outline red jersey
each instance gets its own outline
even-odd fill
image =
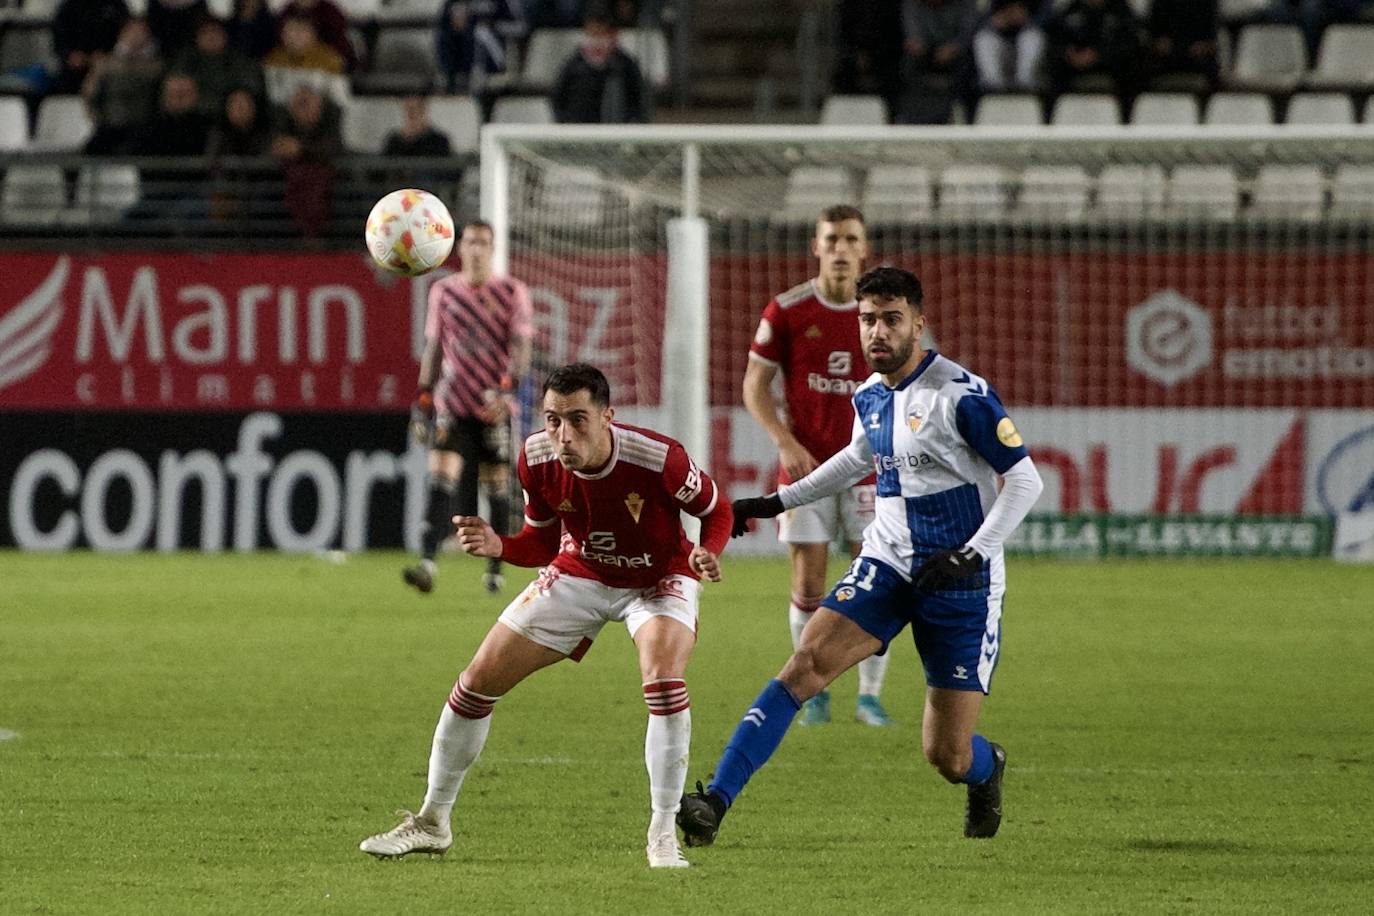
[[[428,290],[428,310],[425,331],[427,338],[440,340],[442,369],[434,391],[437,411],[452,416],[477,416],[487,402],[487,392],[499,389],[503,378],[512,376],[512,360],[517,340],[530,338],[533,332],[533,311],[531,298],[525,283],[512,278],[492,274],[481,286],[474,287],[460,274],[452,274],[433,283]]]
[[[728,501],[721,499],[715,482],[697,467],[680,443],[655,431],[613,423],[611,456],[605,467],[590,475],[567,469],[557,459],[547,432],[541,430],[528,438],[519,456],[518,473],[525,492],[525,529],[513,538],[503,538],[503,557],[519,566],[549,563],[569,575],[592,579],[613,587],[648,588],[670,573],[699,578],[687,562],[693,546],[681,526],[680,509],[703,519],[701,544],[718,555],[729,539],[732,516]]]
[[[767,304],[750,349],[750,358],[781,369],[788,422],[795,437],[820,463],[848,445],[853,433],[854,411],[850,396],[871,374],[863,355],[858,328],[858,307],[856,301],[840,304],[825,301],[812,279],[775,297]],[[792,479],[780,467],[780,482],[789,483]]]

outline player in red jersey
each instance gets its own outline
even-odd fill
[[[712,479],[700,470],[678,442],[652,431],[614,423],[606,377],[592,366],[577,364],[556,369],[545,382],[543,400],[545,428],[527,439],[517,466],[526,495],[525,526],[519,534],[506,538],[474,515],[455,518],[460,546],[472,555],[504,559],[521,566],[543,566],[537,578],[506,608],[456,682],[435,731],[424,806],[391,831],[363,840],[361,850],[383,858],[416,852],[444,853],[451,845],[450,813],[463,780],[485,743],[493,704],[527,676],[566,657],[579,661],[606,622],[624,621],[636,646],[649,714],[645,746],[652,810],[647,847],[650,867],[686,867],[673,827],[686,776],[691,724],[688,694],[683,676],[696,636],[699,577],[720,581],[718,555],[729,539],[733,515]],[[701,545],[691,545],[681,527],[680,510],[702,519]]]
[[[817,222],[811,252],[820,260],[818,276],[777,296],[767,304],[751,347],[743,388],[745,405],[779,449],[781,484],[795,481],[850,443],[853,421],[852,394],[869,375],[859,338],[856,283],[868,250],[864,219],[856,207],[841,205],[826,208]],[[801,633],[825,595],[828,545],[842,535],[857,557],[864,528],[874,519],[875,482],[872,475],[844,493],[787,511],[780,519],[779,538],[789,545],[792,568],[789,622],[795,650],[801,646]],[[881,727],[891,722],[879,699],[888,656],[876,655],[859,664],[858,721]],[[824,724],[830,720],[828,690],[808,701],[799,722],[804,725]],[[781,372],[785,404],[779,404],[773,392],[774,379]]]
[[[434,561],[438,546],[449,531],[452,515],[476,515],[479,480],[488,497],[491,519],[502,534],[509,524],[509,476],[511,391],[528,370],[533,329],[531,296],[524,282],[492,272],[493,232],[490,223],[474,219],[463,226],[458,243],[461,271],[436,281],[429,289],[425,352],[422,357],[412,423],[417,438],[429,447],[429,501],[421,543],[421,562],[402,571],[404,581],[423,593],[431,592],[437,567]],[[499,559],[489,560],[482,582],[489,592],[499,591],[503,583]]]

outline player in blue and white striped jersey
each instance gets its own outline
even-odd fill
[[[858,282],[859,330],[865,357],[875,374],[853,394],[855,417],[852,442],[809,474],[768,496],[735,501],[735,534],[743,534],[747,518],[765,518],[842,490],[870,472],[877,471],[876,518],[865,531],[862,552],[804,629],[799,648],[751,706],[734,733],[707,789],[685,796],[677,819],[689,845],[711,844],[724,814],[750,777],[775,751],[802,704],[863,658],[882,650],[910,622],[927,681],[923,728],[924,756],[947,781],[968,785],[965,836],[992,837],[1002,818],[1001,786],[1006,754],[974,729],[1000,653],[1000,623],[1005,580],[1002,544],[1031,508],[1042,489],[1041,480],[1014,425],[991,386],[956,363],[917,345],[925,326],[922,286],[914,273],[882,266],[865,274]]]

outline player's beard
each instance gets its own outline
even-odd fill
[[[915,340],[908,340],[905,344],[898,346],[893,346],[888,353],[881,355],[874,355],[870,349],[865,348],[865,357],[871,369],[876,372],[883,374],[891,374],[905,365],[912,355],[915,347]]]

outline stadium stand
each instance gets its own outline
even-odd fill
[[[821,108],[819,123],[823,125],[835,125],[844,126],[881,125],[888,123],[886,102],[879,95],[832,95],[826,99]]]
[[[1310,92],[1294,94],[1289,101],[1284,123],[1293,125],[1352,124],[1356,123],[1354,103],[1347,94],[1335,92]]]
[[[1104,93],[1085,93],[1060,96],[1055,103],[1050,123],[1055,126],[1094,126],[1117,125],[1121,123],[1121,109],[1115,96]]]
[[[1131,111],[1131,124],[1139,127],[1181,125],[1196,125],[1199,121],[1199,108],[1197,98],[1190,93],[1167,92],[1146,92],[1137,97]]]
[[[868,220],[873,223],[896,222],[927,217],[934,210],[934,193],[929,169],[921,166],[881,165],[868,170],[860,207]]]
[[[983,97],[978,104],[974,120],[974,125],[995,127],[1012,126],[1039,126],[1043,123],[1041,103],[1037,97],[1021,94],[995,94]]]

